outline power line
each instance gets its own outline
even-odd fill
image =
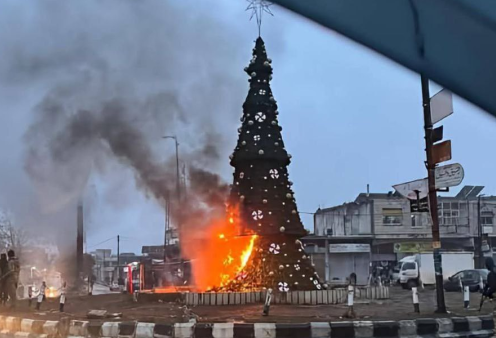
[[[100,245],[115,239],[118,237],[114,236],[106,240],[96,244],[89,246],[86,247],[88,248],[92,248]]]

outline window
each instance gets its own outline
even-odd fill
[[[383,217],[383,225],[388,226],[400,226],[402,225],[403,217],[403,212],[401,208],[384,208],[382,209]]]
[[[452,280],[457,280],[461,278],[463,278],[463,276],[464,272],[460,272],[456,274],[451,277]]]
[[[476,273],[472,270],[467,270],[469,271],[465,271],[463,276],[463,280],[475,280],[476,278]]]
[[[411,217],[411,227],[422,227],[422,216],[418,214],[412,214]]]
[[[407,262],[403,264],[402,269],[403,271],[408,270],[415,270],[416,268],[416,264],[412,262]]]
[[[443,202],[438,205],[438,213],[440,225],[446,226],[457,225],[459,224],[460,210],[459,202]]]
[[[494,216],[492,212],[490,211],[481,211],[481,222],[482,226],[493,226],[493,222]]]

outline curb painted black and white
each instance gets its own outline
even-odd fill
[[[468,317],[390,321],[364,321],[295,323],[256,323],[252,324],[244,323],[183,323],[169,324],[130,322],[107,322],[103,323],[84,321],[47,321],[24,319],[12,317],[0,317],[0,338],[104,338],[244,338],[353,338],[438,337],[442,338],[459,337],[488,338],[494,336],[494,318],[489,315]]]

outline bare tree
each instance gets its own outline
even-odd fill
[[[14,249],[19,255],[26,244],[28,237],[25,231],[21,228],[14,225],[13,218],[11,214],[1,211],[0,212],[0,247],[7,249]]]

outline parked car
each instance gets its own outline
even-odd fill
[[[448,278],[448,280],[444,282],[444,288],[447,292],[451,291],[456,292],[456,291],[461,292],[461,283],[464,286],[469,286],[470,292],[476,292],[480,290],[482,280],[482,285],[485,285],[489,271],[484,269],[472,269],[461,271]]]
[[[115,291],[120,291],[120,287],[117,282],[112,282],[112,283],[109,288],[110,290],[110,291],[114,292]]]

